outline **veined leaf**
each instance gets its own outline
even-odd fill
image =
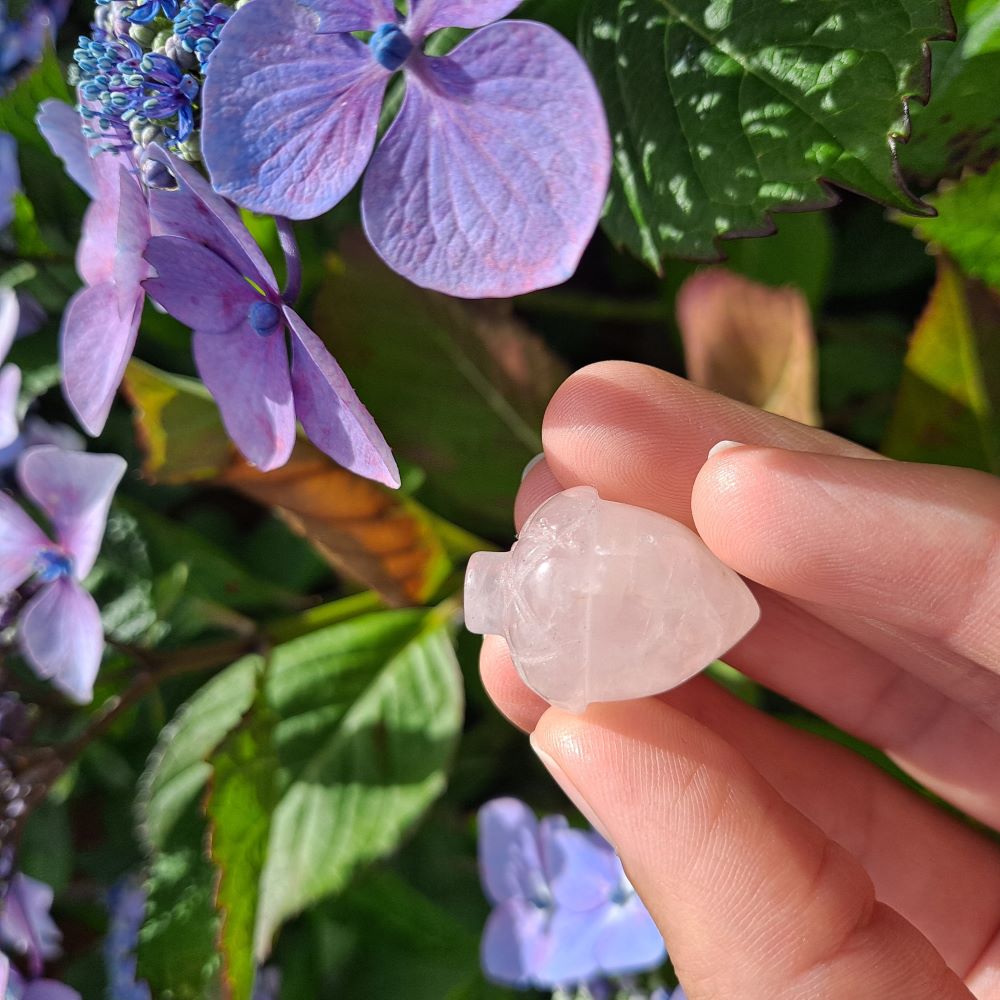
[[[462,724],[462,678],[452,647],[447,618],[441,610],[403,610],[367,614],[297,638],[274,649],[266,663],[258,656],[244,658],[214,678],[187,704],[165,731],[144,779],[139,811],[147,841],[156,852],[175,851],[193,805],[212,787],[206,806],[212,830],[212,857],[220,872],[218,903],[223,916],[222,941],[226,969],[236,1000],[245,1000],[254,962],[263,962],[282,923],[322,899],[343,890],[358,867],[390,852],[444,788],[446,770]]]
[[[938,280],[912,338],[894,415],[882,450],[897,459],[973,467],[1000,474],[1000,296],[975,281],[966,280],[946,257],[939,258]]]
[[[614,179],[604,221],[610,236],[658,269],[665,255],[715,260],[717,238],[765,234],[772,229],[769,212],[824,207],[836,201],[828,182],[859,192],[907,212],[929,213],[904,187],[896,165],[895,145],[908,135],[907,101],[926,94],[927,41],[948,36],[953,24],[939,0],[709,0],[588,0],[582,16],[581,43],[605,98],[614,144]]]
[[[511,507],[524,465],[541,450],[540,425],[547,401],[568,372],[543,343],[515,319],[508,303],[468,303],[414,287],[382,264],[359,233],[342,242],[340,258],[331,258],[328,281],[318,298],[314,327],[341,363],[398,454],[427,472],[427,481],[418,494],[432,509],[477,532],[508,533]]]
[[[298,533],[306,537],[334,568],[379,593],[390,606],[425,604],[450,572],[452,564],[434,516],[401,492],[393,491],[344,470],[303,439],[298,442],[290,462],[284,468],[263,474],[239,458],[226,434],[214,402],[198,381],[165,373],[134,359],[126,372],[125,390],[133,405],[137,434],[146,452],[145,475],[154,481],[176,483],[213,479],[274,510]]]

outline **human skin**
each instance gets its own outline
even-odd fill
[[[730,401],[668,374],[631,363],[604,363],[579,371],[562,386],[548,407],[543,428],[545,459],[531,467],[516,500],[517,526],[546,498],[573,485],[593,484],[604,498],[651,508],[694,527],[719,557],[747,578],[764,612],[760,625],[725,657],[735,668],[884,751],[924,786],[994,830],[1000,829],[1000,479],[969,470],[891,462],[833,435]],[[701,676],[661,697],[595,706],[578,717],[550,707],[520,682],[502,639],[487,637],[480,662],[485,686],[502,712],[530,738],[544,764],[585,815],[609,838],[659,927],[690,1000],[941,1000],[1000,997],[1000,841],[906,788],[856,754],[764,715]],[[722,439],[743,444],[707,454]]]

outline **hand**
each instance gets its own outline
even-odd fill
[[[545,458],[525,478],[515,507],[518,527],[542,500],[566,487],[592,483],[604,498],[648,507],[693,526],[717,555],[749,580],[764,614],[758,627],[725,657],[735,668],[886,752],[916,780],[983,823],[1000,830],[1000,480],[973,471],[890,462],[842,439],[727,400],[657,370],[611,362],[580,371],[561,388],[547,410],[544,427]],[[702,677],[655,699],[593,706],[579,718],[549,707],[520,683],[502,639],[487,638],[482,653],[482,678],[501,711],[531,735],[536,752],[582,811],[615,845],[631,879],[657,922],[690,1000],[941,1000],[1000,997],[1000,846],[907,788],[856,754],[757,712]],[[724,438],[746,444],[708,457],[709,448]]]

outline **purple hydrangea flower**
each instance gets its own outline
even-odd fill
[[[79,702],[89,702],[105,645],[99,609],[90,594],[80,584],[93,567],[101,544],[112,496],[127,466],[120,456],[67,452],[48,445],[27,450],[18,461],[17,474],[21,489],[49,518],[57,540],[52,541],[9,495],[0,493],[0,596],[8,594],[33,578],[38,587],[18,615],[18,632],[21,649],[40,677],[49,679],[69,697]]]
[[[276,966],[258,967],[255,977],[251,1000],[279,1000],[280,995],[282,978],[280,969]]]
[[[108,980],[108,1000],[150,1000],[150,991],[147,984],[136,980],[137,968],[136,948],[140,929],[144,919],[146,906],[146,894],[142,888],[126,879],[115,885],[108,894],[109,923],[104,945],[104,954]]]
[[[178,13],[178,0],[143,0],[128,17],[131,24],[149,24],[157,18],[173,19]]]
[[[61,952],[61,934],[50,915],[54,894],[50,886],[21,873],[16,873],[11,880],[9,888],[0,910],[0,944],[5,950],[23,957],[32,975],[40,975],[45,961],[57,957]]]
[[[17,147],[16,140],[7,133],[0,133],[0,230],[6,229],[14,219],[14,197],[20,189],[20,178],[17,155]]]
[[[484,806],[479,815],[479,849],[481,876],[486,894],[495,906],[484,931],[481,954],[485,974],[494,981],[524,987],[553,988],[581,984],[600,976],[640,972],[660,966],[666,955],[661,935],[628,880],[611,846],[596,833],[570,829],[564,817],[547,817],[539,822],[525,804],[513,799],[497,799]]]
[[[321,340],[281,298],[273,272],[232,206],[213,192],[201,175],[162,149],[151,149],[149,156],[168,167],[176,179],[176,190],[150,190],[150,211],[159,234],[150,240],[145,255],[157,274],[144,282],[147,291],[167,312],[194,330],[194,355],[201,378],[218,403],[227,432],[249,461],[266,471],[285,464],[294,444],[297,418],[312,441],[346,469],[395,487],[399,485],[398,469],[383,436]],[[291,364],[286,337],[291,340]]]
[[[151,273],[143,255],[150,231],[149,212],[145,193],[132,160],[122,155],[91,155],[91,144],[81,135],[77,115],[69,105],[51,99],[42,103],[37,121],[40,131],[66,166],[67,172],[93,199],[84,219],[83,232],[77,252],[77,268],[86,286],[74,295],[64,312],[60,335],[64,395],[81,424],[92,436],[102,431],[135,345],[145,299],[142,281]]]
[[[7,1000],[81,1000],[80,993],[63,984],[52,980],[36,979],[27,981],[11,966],[8,957],[0,953],[0,998]]]
[[[573,273],[598,221],[610,173],[610,142],[601,100],[588,70],[574,47],[550,27],[525,20],[493,23],[516,7],[519,0],[411,0],[409,17],[402,19],[392,0],[253,0],[235,13],[223,31],[206,78],[203,95],[202,150],[215,189],[246,208],[299,219],[318,216],[340,201],[353,188],[368,164],[362,195],[363,222],[371,243],[389,266],[419,285],[470,298],[510,296],[562,282]],[[401,110],[373,156],[384,93],[392,75],[401,69],[407,88]],[[427,35],[445,26],[479,28],[446,56],[433,58],[421,50]],[[373,32],[367,45],[353,32]]]

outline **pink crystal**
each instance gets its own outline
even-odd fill
[[[713,555],[696,534],[676,521],[645,509],[602,500],[592,487],[577,487],[552,497],[532,515],[510,553],[476,553],[470,561],[465,584],[465,623],[472,633],[502,635],[507,641],[517,670],[527,685],[549,702],[576,713],[591,703],[632,699],[666,691],[690,678],[732,647],[757,623],[760,613],[756,601],[740,577]]]

